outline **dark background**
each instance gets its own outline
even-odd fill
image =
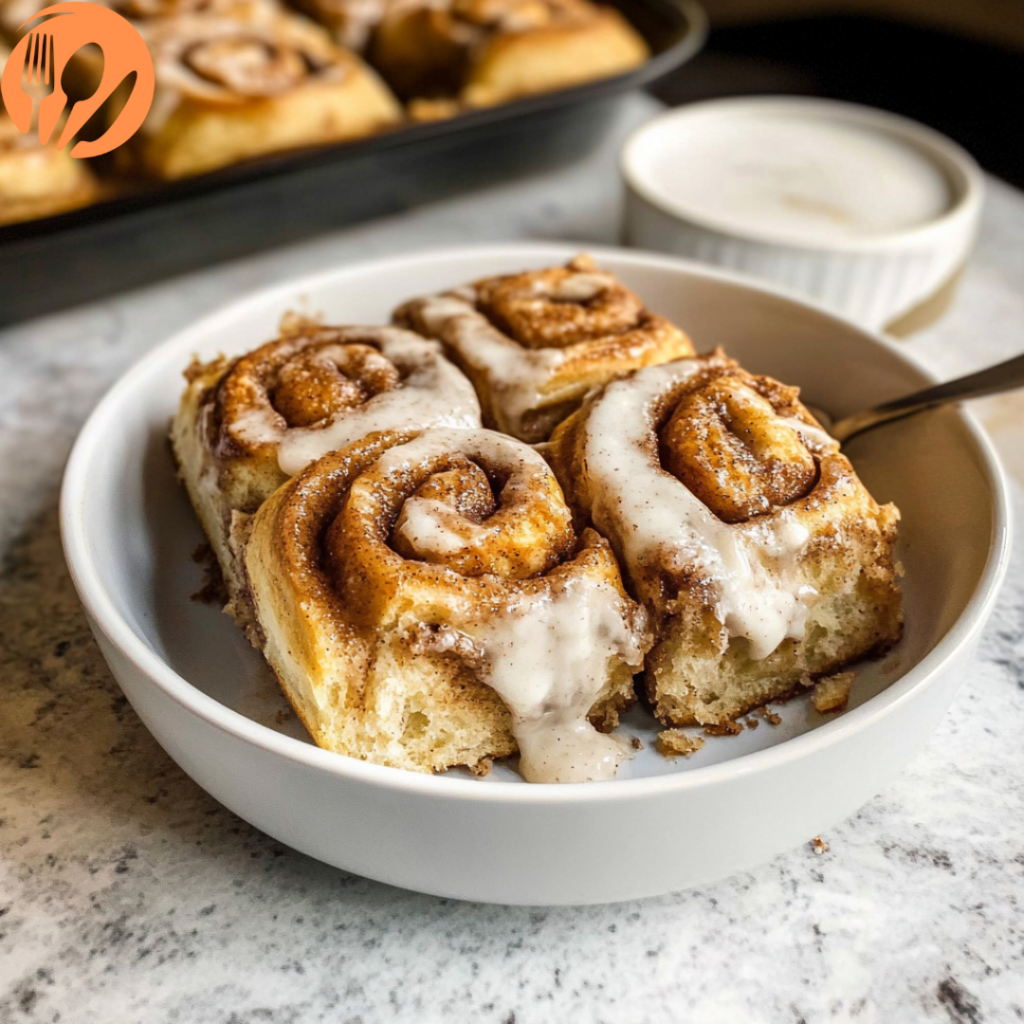
[[[694,61],[650,90],[672,105],[721,96],[782,93],[828,97],[880,107],[921,121],[952,137],[972,153],[988,171],[1024,189],[1024,0],[888,0],[854,3],[807,0],[701,0],[711,19],[712,30],[705,50]]]

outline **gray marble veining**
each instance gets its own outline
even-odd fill
[[[0,1022],[217,1022],[223,1024],[398,1021],[562,1022],[751,1024],[832,1021],[987,1024],[1024,1020],[1024,546],[1017,544],[1013,569],[969,678],[929,746],[887,790],[825,837],[829,850],[797,849],[753,871],[701,889],[630,904],[549,910],[472,905],[412,894],[336,871],[289,850],[237,819],[187,779],[142,727],[111,678],[87,629],[62,560],[55,513],[60,472],[74,435],[105,388],[140,354],[211,307],[275,280],[370,255],[478,240],[541,236],[611,243],[617,235],[616,137],[601,152],[571,170],[489,190],[0,332]],[[1024,196],[993,181],[982,236],[951,313],[906,344],[944,377],[1006,357],[1024,348]],[[1018,484],[1024,483],[1024,396],[989,400],[978,407]],[[651,113],[651,104],[638,99],[624,111],[618,135]],[[644,870],[641,839],[634,869]]]

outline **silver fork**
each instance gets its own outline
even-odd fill
[[[39,109],[43,100],[55,91],[55,78],[54,40],[52,35],[42,32],[32,32],[29,37],[21,83],[21,91],[33,101],[33,110],[31,130],[37,130]]]
[[[815,407],[808,407],[834,439],[842,443],[858,434],[889,422],[904,418],[949,403],[996,394],[1024,387],[1024,354],[972,374],[930,387],[868,410],[861,411],[836,421],[825,411]]]

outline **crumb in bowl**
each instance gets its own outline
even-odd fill
[[[853,672],[839,672],[823,679],[815,685],[811,697],[814,707],[820,713],[834,713],[844,710],[848,703],[851,689],[855,676]]]
[[[691,736],[682,729],[666,729],[659,733],[656,743],[657,750],[664,756],[669,758],[680,757],[688,758],[698,751],[704,746],[705,742],[702,738]]]

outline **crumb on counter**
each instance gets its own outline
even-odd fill
[[[818,682],[813,691],[811,697],[813,705],[818,712],[823,714],[841,711],[847,706],[854,677],[854,672],[841,672],[827,677]]]
[[[830,848],[828,843],[819,836],[812,838],[811,845],[814,853],[819,856],[828,852]]]
[[[704,746],[704,740],[699,737],[693,737],[680,729],[668,729],[659,733],[656,742],[657,751],[666,757],[689,757]]]

